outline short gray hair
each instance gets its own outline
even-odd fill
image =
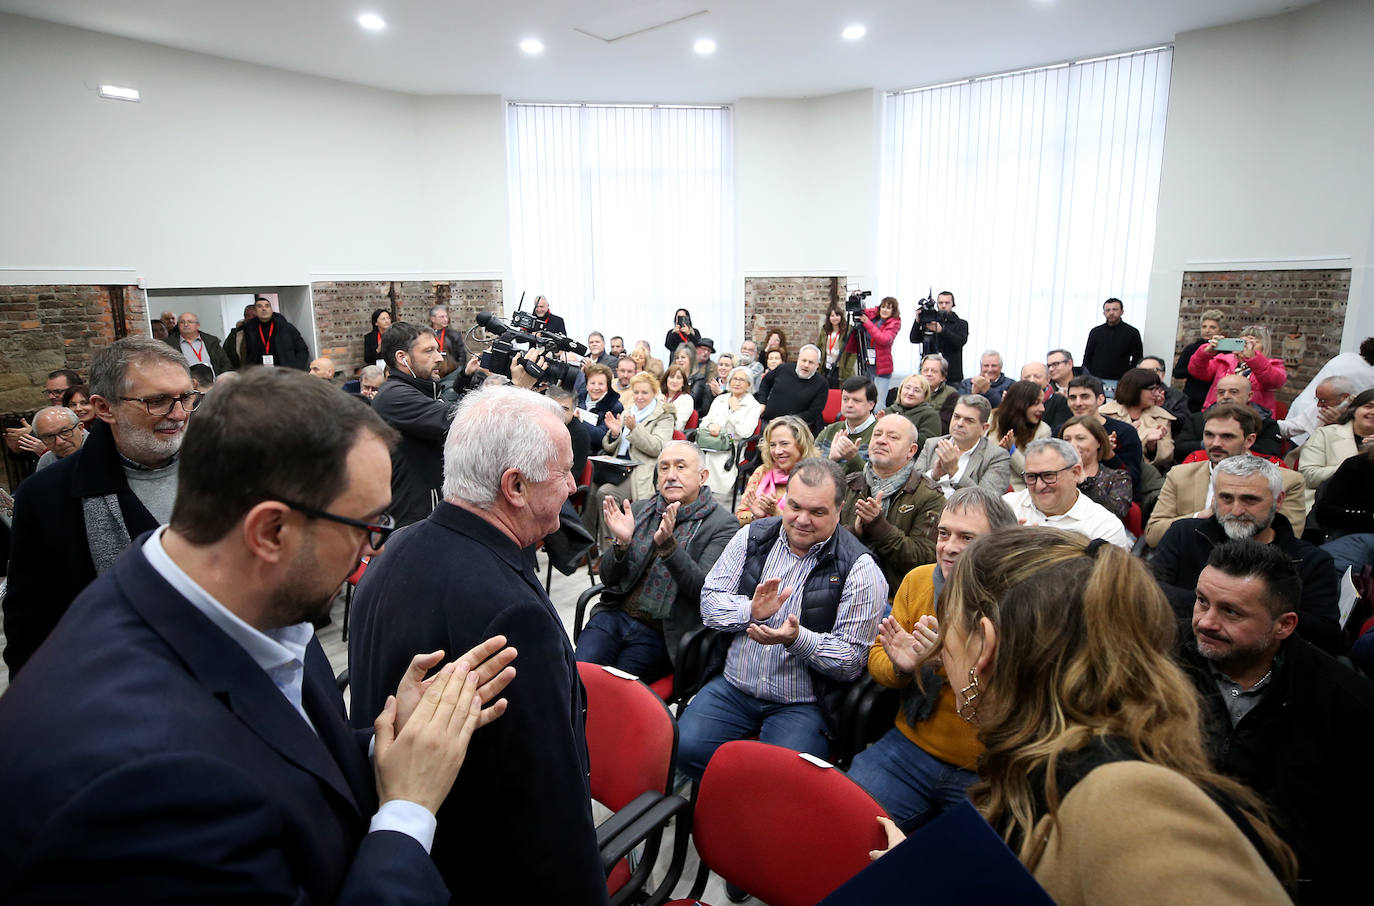
[[[821,351],[819,347],[814,344],[805,344],[798,351],[798,355],[799,355],[809,349],[815,352],[819,359],[821,356]]]
[[[955,404],[977,409],[980,414],[981,424],[987,424],[990,419],[992,408],[988,399],[980,394],[965,394],[958,397]]]
[[[991,357],[996,357],[999,363],[1003,362],[1003,358],[1001,353],[994,349],[986,349],[980,356],[980,363],[983,358]]]
[[[1050,437],[1033,440],[1024,447],[1024,454],[1027,460],[1033,455],[1048,451],[1053,451],[1059,454],[1066,468],[1080,464],[1080,458],[1072,445],[1063,439]]]
[[[480,509],[488,509],[496,502],[503,476],[508,469],[516,469],[530,482],[546,481],[550,475],[549,465],[558,450],[538,413],[547,413],[562,427],[563,412],[555,402],[526,389],[507,386],[485,388],[467,393],[458,405],[444,445],[444,498],[463,501]]]
[[[746,366],[735,366],[728,372],[727,379],[727,384],[732,381],[737,372],[742,373],[745,378],[749,381],[752,387],[753,376],[752,371]]]
[[[962,513],[979,512],[985,517],[991,530],[1018,525],[1017,515],[1004,500],[1002,495],[976,485],[955,491],[947,500],[944,507],[944,512]]]
[[[946,357],[939,353],[932,353],[923,356],[921,360],[921,365],[930,360],[936,361],[941,370],[943,376],[948,377],[949,362]]]
[[[433,306],[432,306],[429,312],[429,316],[432,318],[437,312],[441,311],[448,312],[448,306],[444,304],[438,304]]]
[[[112,404],[130,391],[129,370],[131,366],[163,361],[178,365],[189,376],[189,367],[182,353],[165,342],[142,336],[126,336],[95,353],[92,360],[89,385],[92,396],[100,396]]]
[[[1216,476],[1222,474],[1245,478],[1256,476],[1263,476],[1269,484],[1272,498],[1276,502],[1283,489],[1283,480],[1279,467],[1260,456],[1247,453],[1224,459],[1214,467],[1210,491],[1214,493]]]
[[[36,425],[39,419],[45,415],[51,413],[60,413],[66,415],[69,419],[69,424],[73,426],[77,424],[79,420],[78,416],[71,409],[64,406],[49,406],[41,409],[36,412],[33,417],[33,424]]]
[[[384,378],[385,374],[381,368],[374,364],[363,367],[360,372],[359,377],[360,381],[362,380],[381,377]]]
[[[692,452],[696,461],[698,469],[705,468],[701,449],[693,442],[684,439],[670,441],[664,445],[660,452],[658,459],[662,459],[667,454],[669,450],[675,447],[682,447]]]
[[[1341,375],[1334,375],[1323,380],[1317,387],[1326,386],[1333,392],[1345,396],[1349,396],[1353,395],[1357,392],[1355,383],[1348,377]]]
[[[799,481],[808,487],[820,487],[823,480],[828,478],[834,485],[834,503],[837,508],[843,505],[847,487],[844,470],[836,463],[828,459],[817,456],[805,459],[796,466],[791,473],[789,481]]]

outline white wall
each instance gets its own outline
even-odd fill
[[[347,275],[428,276],[500,275],[507,268],[504,125],[499,97],[423,98],[238,63],[0,14],[0,116],[10,138],[0,146],[7,216],[0,224],[0,280],[7,282],[100,282],[141,277],[149,287],[298,285]],[[94,90],[99,81],[137,87],[144,96],[139,104],[100,100]]]
[[[879,140],[881,94],[873,90],[861,90],[819,98],[795,100],[741,99],[735,106],[735,173],[737,212],[737,267],[742,277],[758,275],[830,276],[841,273],[871,289],[876,263],[880,171]]]
[[[1275,267],[1351,267],[1352,285],[1343,348],[1353,350],[1361,338],[1374,334],[1374,175],[1374,4],[1364,0],[1329,0],[1291,14],[1179,35],[1176,41],[1145,343],[1148,350],[1172,350],[1183,271]]]

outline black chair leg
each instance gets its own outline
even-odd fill
[[[349,628],[349,615],[351,604],[351,599],[353,592],[353,585],[350,583],[345,583],[345,609],[343,617],[341,640],[347,643]]]

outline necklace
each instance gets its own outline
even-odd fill
[[[1233,697],[1238,697],[1242,691],[1248,692],[1252,692],[1266,682],[1272,673],[1273,665],[1271,661],[1271,666],[1262,677],[1247,690],[1242,690],[1238,688],[1231,689],[1231,693]]]

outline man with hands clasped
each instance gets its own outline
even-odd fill
[[[600,577],[606,587],[577,641],[576,657],[580,661],[608,665],[636,674],[647,683],[671,673],[682,634],[700,625],[700,593],[707,572],[714,564],[738,527],[733,516],[715,502],[695,445],[679,440],[666,445],[657,460],[658,486],[654,497],[632,503],[608,497],[603,501],[603,522],[614,543],[600,558]]]
[[[965,394],[959,398],[950,421],[949,434],[927,441],[916,461],[916,470],[930,480],[948,498],[958,489],[977,486],[1002,493],[1009,486],[1011,475],[1010,455],[1005,449],[984,436],[991,410],[988,400],[977,394]]]
[[[983,748],[976,738],[976,728],[958,716],[952,685],[932,664],[921,669],[921,684],[914,683],[917,659],[936,642],[938,631],[934,605],[960,554],[974,538],[1017,523],[1014,514],[997,495],[980,487],[960,489],[947,501],[939,520],[935,564],[917,567],[905,576],[895,597],[892,614],[881,621],[877,639],[869,649],[868,670],[882,686],[901,690],[902,700],[894,728],[854,758],[847,774],[871,793],[904,830],[909,830],[929,817],[961,801],[976,778],[974,765]]]
[[[838,710],[851,683],[862,673],[865,654],[885,607],[888,586],[871,553],[850,532],[838,530],[844,494],[844,474],[837,464],[814,457],[803,461],[792,471],[781,518],[760,519],[737,531],[704,581],[700,612],[705,626],[731,635],[727,653],[709,659],[702,676],[712,677],[684,711],[680,721],[679,767],[690,776],[700,777],[715,749],[725,742],[758,733],[760,740],[828,758]]]

